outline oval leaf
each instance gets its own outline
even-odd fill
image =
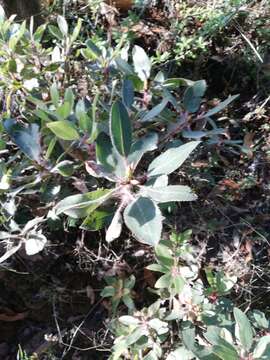
[[[233,308],[235,309],[233,311],[236,322],[236,329],[237,337],[246,351],[248,352],[250,349],[252,345],[253,341],[253,335],[252,328],[248,319],[244,312],[237,308]]]
[[[40,137],[39,126],[36,124],[31,124],[26,127],[23,126],[13,119],[7,119],[4,123],[4,127],[7,132],[14,142],[27,157],[38,162],[41,160],[41,152]]]
[[[139,197],[127,206],[124,212],[124,219],[127,226],[131,231],[138,241],[149,245],[154,246],[158,244],[160,240],[162,228],[162,218],[161,213],[158,207],[151,199],[143,197]]]
[[[192,86],[187,88],[184,94],[183,102],[184,108],[188,111],[192,113],[196,112],[199,108],[201,103],[201,100],[206,90],[206,84],[205,80],[200,80],[195,82]]]
[[[158,136],[156,133],[150,133],[136,141],[132,146],[128,158],[128,163],[135,169],[142,157],[146,152],[155,150],[157,148]]]
[[[133,54],[132,52],[133,58],[134,68],[140,79],[143,81],[147,80],[150,76],[151,68],[151,61],[150,59],[145,52],[144,49],[139,46],[135,45],[133,49]]]
[[[119,207],[116,212],[108,229],[107,228],[106,236],[106,240],[107,242],[111,242],[119,237],[121,233],[122,229],[122,219],[121,210]]]

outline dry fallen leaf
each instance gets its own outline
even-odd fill
[[[111,6],[115,6],[117,8],[122,11],[126,11],[130,10],[132,6],[134,1],[132,0],[107,0],[106,3]]]
[[[17,313],[13,313],[13,312],[7,309],[6,308],[6,313],[0,313],[0,321],[11,322],[19,321],[24,319],[28,316],[28,312]]]
[[[156,279],[153,272],[149,270],[146,268],[144,268],[144,279],[147,285],[151,287],[155,287],[154,286],[156,282]]]

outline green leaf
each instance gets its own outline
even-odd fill
[[[131,168],[135,169],[143,156],[146,152],[155,150],[157,148],[158,136],[156,133],[152,133],[150,132],[145,136],[141,138],[134,143],[132,144],[128,158],[128,163],[133,166]]]
[[[244,348],[247,352],[249,351],[252,345],[253,341],[253,335],[252,328],[249,321],[247,317],[240,309],[236,308],[235,307],[233,311],[236,322],[236,336],[240,341],[240,342]]]
[[[178,88],[180,86],[192,86],[194,85],[194,81],[188,80],[190,79],[180,78],[170,78],[165,80],[163,86],[166,87]]]
[[[152,264],[148,266],[147,265],[147,269],[155,272],[159,272],[164,273],[168,272],[168,268],[162,265],[158,264]]]
[[[146,186],[155,188],[166,187],[168,186],[168,176],[166,175],[162,175],[158,176],[150,177],[147,181],[145,185]]]
[[[147,122],[152,121],[164,110],[168,103],[168,99],[166,98],[164,98],[161,103],[160,103],[152,108],[150,111],[146,112],[146,113],[140,120],[140,122]]]
[[[219,103],[217,106],[205,113],[201,118],[210,117],[214,115],[222,110],[226,107],[233,101],[238,97],[239,97],[239,94],[231,96],[230,96],[225,100],[224,101]]]
[[[79,126],[82,131],[86,134],[90,136],[91,136],[93,125],[91,118],[88,115],[84,100],[80,99],[77,103],[76,105],[75,112],[76,117],[78,120]]]
[[[123,324],[127,326],[132,325],[132,326],[137,325],[139,324],[139,320],[136,318],[132,316],[124,315],[126,316],[121,316],[119,319],[119,321]]]
[[[203,96],[206,90],[206,83],[204,80],[200,80],[195,82],[192,86],[187,88],[184,94],[183,103],[184,106],[186,110],[192,113],[196,112],[199,108],[201,103],[201,99]]]
[[[96,156],[98,163],[102,164],[109,172],[114,170],[115,164],[115,160],[113,156],[113,147],[110,138],[106,133],[102,132],[100,132],[96,140]]]
[[[227,340],[220,336],[221,330],[221,328],[214,326],[209,326],[206,333],[205,332],[204,337],[213,345],[213,350],[214,354],[218,355],[222,360],[238,360],[239,358],[237,351],[232,344],[227,341]]]
[[[63,160],[65,161],[60,162],[50,170],[52,171],[50,172],[54,173],[58,173],[65,177],[71,177],[74,171],[74,167],[73,162],[68,160]]]
[[[151,200],[147,198],[139,197],[131,202],[126,208],[124,212],[124,219],[127,226],[131,231],[137,240],[143,243],[153,246],[157,245],[160,240],[162,228],[162,218],[161,213],[157,205]]]
[[[63,16],[59,15],[58,15],[57,19],[57,23],[60,30],[63,35],[63,36],[67,36],[68,34],[68,25],[66,20]]]
[[[96,140],[96,155],[98,163],[103,164],[105,170],[109,173],[113,173],[111,177],[117,177],[123,179],[127,174],[128,168],[127,166],[128,164],[125,158],[122,157],[113,147],[109,136],[101,131]]]
[[[123,83],[122,92],[122,97],[123,103],[127,108],[131,108],[132,105],[134,101],[134,88],[133,83],[132,81],[128,79],[124,79]]]
[[[131,124],[128,113],[124,105],[119,101],[118,101],[113,104],[111,111],[110,120],[110,134],[113,146],[120,155],[124,156],[128,156],[131,147],[132,139],[132,131]]]
[[[70,116],[72,108],[72,104],[70,102],[66,101],[61,105],[57,107],[59,108],[56,109],[56,114],[58,119],[60,120],[64,120]]]
[[[57,86],[56,82],[55,84],[54,82],[50,88],[50,94],[53,105],[57,108],[59,104],[59,92]]]
[[[157,281],[155,284],[155,288],[159,289],[168,288],[171,286],[172,281],[172,277],[170,273],[165,273],[167,274],[162,275]]]
[[[239,360],[239,356],[236,350],[228,343],[225,345],[214,345],[212,349],[213,353],[217,355],[220,359],[225,360]]]
[[[115,291],[116,291],[114,287],[112,286],[107,286],[102,290],[100,295],[103,297],[111,297],[115,295]]]
[[[27,157],[39,163],[41,159],[41,150],[40,139],[39,126],[36,124],[30,124],[26,127],[25,127],[18,123],[13,119],[8,119],[4,121],[4,127],[7,132],[11,138],[14,142]]]
[[[253,325],[262,329],[268,329],[270,326],[269,321],[266,317],[264,313],[258,310],[254,310],[252,313],[252,317],[254,321],[253,324]],[[255,321],[255,325],[254,323]]]
[[[193,201],[197,199],[197,197],[188,186],[176,185],[168,185],[170,186],[162,187],[152,187],[142,186],[140,189],[140,194],[143,196],[150,197],[150,198],[158,203],[163,203],[177,201]]]
[[[121,235],[122,229],[122,221],[121,208],[118,208],[114,215],[114,216],[111,223],[106,232],[106,240],[107,242],[111,242],[116,239]]]
[[[70,42],[73,43],[78,37],[79,36],[82,24],[82,20],[83,19],[79,18],[76,26],[75,27],[71,36]]]
[[[190,360],[194,359],[194,357],[193,353],[188,350],[187,349],[183,347],[180,347],[176,349],[176,350],[169,354],[166,360]]]
[[[176,294],[177,294],[181,293],[184,287],[185,283],[185,281],[181,275],[176,275],[178,276],[172,276],[172,284],[174,288]]]
[[[66,120],[59,120],[61,121],[56,121],[48,123],[47,126],[56,136],[64,140],[68,140],[70,141],[74,140],[78,140],[80,137],[77,131],[72,124],[72,123]]]
[[[61,201],[55,206],[55,210],[57,215],[64,213],[69,216],[75,218],[81,218],[85,217],[110,198],[114,190],[100,189],[95,191],[82,194],[74,195],[67,197]]]
[[[102,229],[106,226],[110,226],[109,225],[112,220],[114,213],[110,211],[102,210],[98,209],[89,214],[80,227],[82,229],[90,231],[97,231]]]
[[[95,45],[93,41],[89,39],[89,40],[86,41],[87,50],[90,52],[93,58],[93,59],[97,59],[101,57],[102,57],[102,53],[100,49]]]
[[[260,338],[254,350],[253,354],[253,358],[256,359],[261,359],[261,360],[265,359],[265,360],[269,359],[270,351],[270,335],[267,335]],[[266,357],[262,356],[265,355],[266,355]],[[268,352],[267,353],[267,354],[264,353]]]
[[[61,41],[62,39],[63,41],[63,35],[59,28],[53,25],[49,25],[48,28],[48,29],[51,34],[52,35],[57,39]]]
[[[132,68],[125,60],[120,57],[117,57],[116,59],[115,57],[115,61],[117,66],[120,71],[121,71],[126,75],[134,75],[133,69]]]
[[[160,335],[164,334],[168,332],[168,323],[160,320],[161,319],[156,318],[152,318],[148,323],[149,326],[156,331],[158,335]]]
[[[150,59],[145,52],[144,49],[136,45],[135,45],[132,52],[134,68],[139,77],[142,81],[146,81],[150,76],[151,68],[151,61]]]
[[[197,141],[192,141],[182,145],[169,149],[153,160],[149,166],[148,170],[149,176],[163,175],[163,174],[167,175],[179,168],[188,157],[191,153],[198,145],[201,142]]]
[[[159,263],[160,263],[164,266],[168,266],[170,267],[174,265],[174,259],[172,255],[172,251],[166,246],[162,244],[158,244],[155,248],[155,254],[157,258]]]
[[[74,106],[74,103],[75,99],[74,94],[71,88],[67,88],[64,95],[64,103],[68,103],[70,108],[69,113],[70,113]]]

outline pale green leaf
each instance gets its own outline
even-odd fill
[[[67,197],[61,201],[56,205],[55,210],[57,215],[64,213],[69,216],[75,218],[81,218],[85,217],[93,211],[99,206],[111,197],[113,190],[99,189],[95,191],[82,194],[74,195]]]
[[[143,243],[153,246],[157,245],[160,240],[162,228],[162,216],[160,211],[158,207],[151,199],[143,197],[139,197],[130,203],[126,208],[124,212],[124,219],[127,226],[131,231],[137,240]]]
[[[233,308],[235,309],[233,311],[236,322],[236,336],[239,340],[246,351],[249,351],[252,345],[253,341],[253,335],[252,328],[248,319],[244,312],[237,308]]]
[[[148,170],[149,176],[167,175],[179,168],[188,157],[191,153],[198,145],[201,142],[197,141],[192,141],[177,147],[170,148],[153,160],[149,166]]]
[[[265,354],[266,350],[269,355],[270,353],[270,335],[267,335],[260,338],[254,350],[253,354],[253,358],[256,359],[270,359],[267,357],[264,358],[263,355]]]
[[[145,52],[144,49],[139,46],[135,45],[133,49],[132,56],[133,54],[133,62],[135,71],[138,75],[139,77],[142,81],[146,81],[150,76],[151,68],[151,61],[150,59]]]
[[[140,194],[143,196],[150,197],[150,198],[158,203],[163,203],[177,201],[193,201],[197,199],[197,197],[188,186],[176,185],[168,185],[170,186],[162,187],[152,187],[142,186],[140,189]]]
[[[60,30],[63,35],[63,36],[67,36],[68,34],[68,25],[66,20],[63,16],[59,15],[58,15],[57,19],[57,23]]]
[[[146,152],[155,150],[157,148],[158,136],[156,133],[152,133],[150,132],[145,136],[141,138],[134,143],[132,144],[129,156],[128,157],[128,163],[131,164],[133,169],[135,169],[140,161],[142,157]]]
[[[58,120],[60,121],[56,121],[48,123],[47,126],[56,136],[64,140],[72,141],[73,140],[78,140],[80,137],[77,131],[72,124],[72,123],[66,120]]]

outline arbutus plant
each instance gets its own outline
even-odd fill
[[[123,220],[136,239],[143,243],[154,246],[159,243],[162,231],[162,225],[163,217],[157,204],[161,203],[196,200],[196,196],[188,186],[180,185],[168,185],[168,175],[178,169],[198,145],[200,141],[192,141],[182,145],[168,149],[154,159],[143,174],[136,172],[137,167],[144,154],[157,148],[158,135],[151,132],[135,141],[132,137],[132,124],[127,109],[121,101],[116,101],[111,107],[108,133],[101,131],[96,140],[96,161],[86,161],[85,165],[88,173],[92,176],[108,180],[115,184],[112,189],[99,188],[94,191],[66,197],[55,206],[56,215],[63,213],[74,218],[85,218],[81,228],[89,228],[96,230],[110,223],[106,233],[106,239],[109,243],[121,235]],[[104,203],[113,203],[114,211],[107,211],[104,207]],[[98,209],[102,206],[102,210]]]

